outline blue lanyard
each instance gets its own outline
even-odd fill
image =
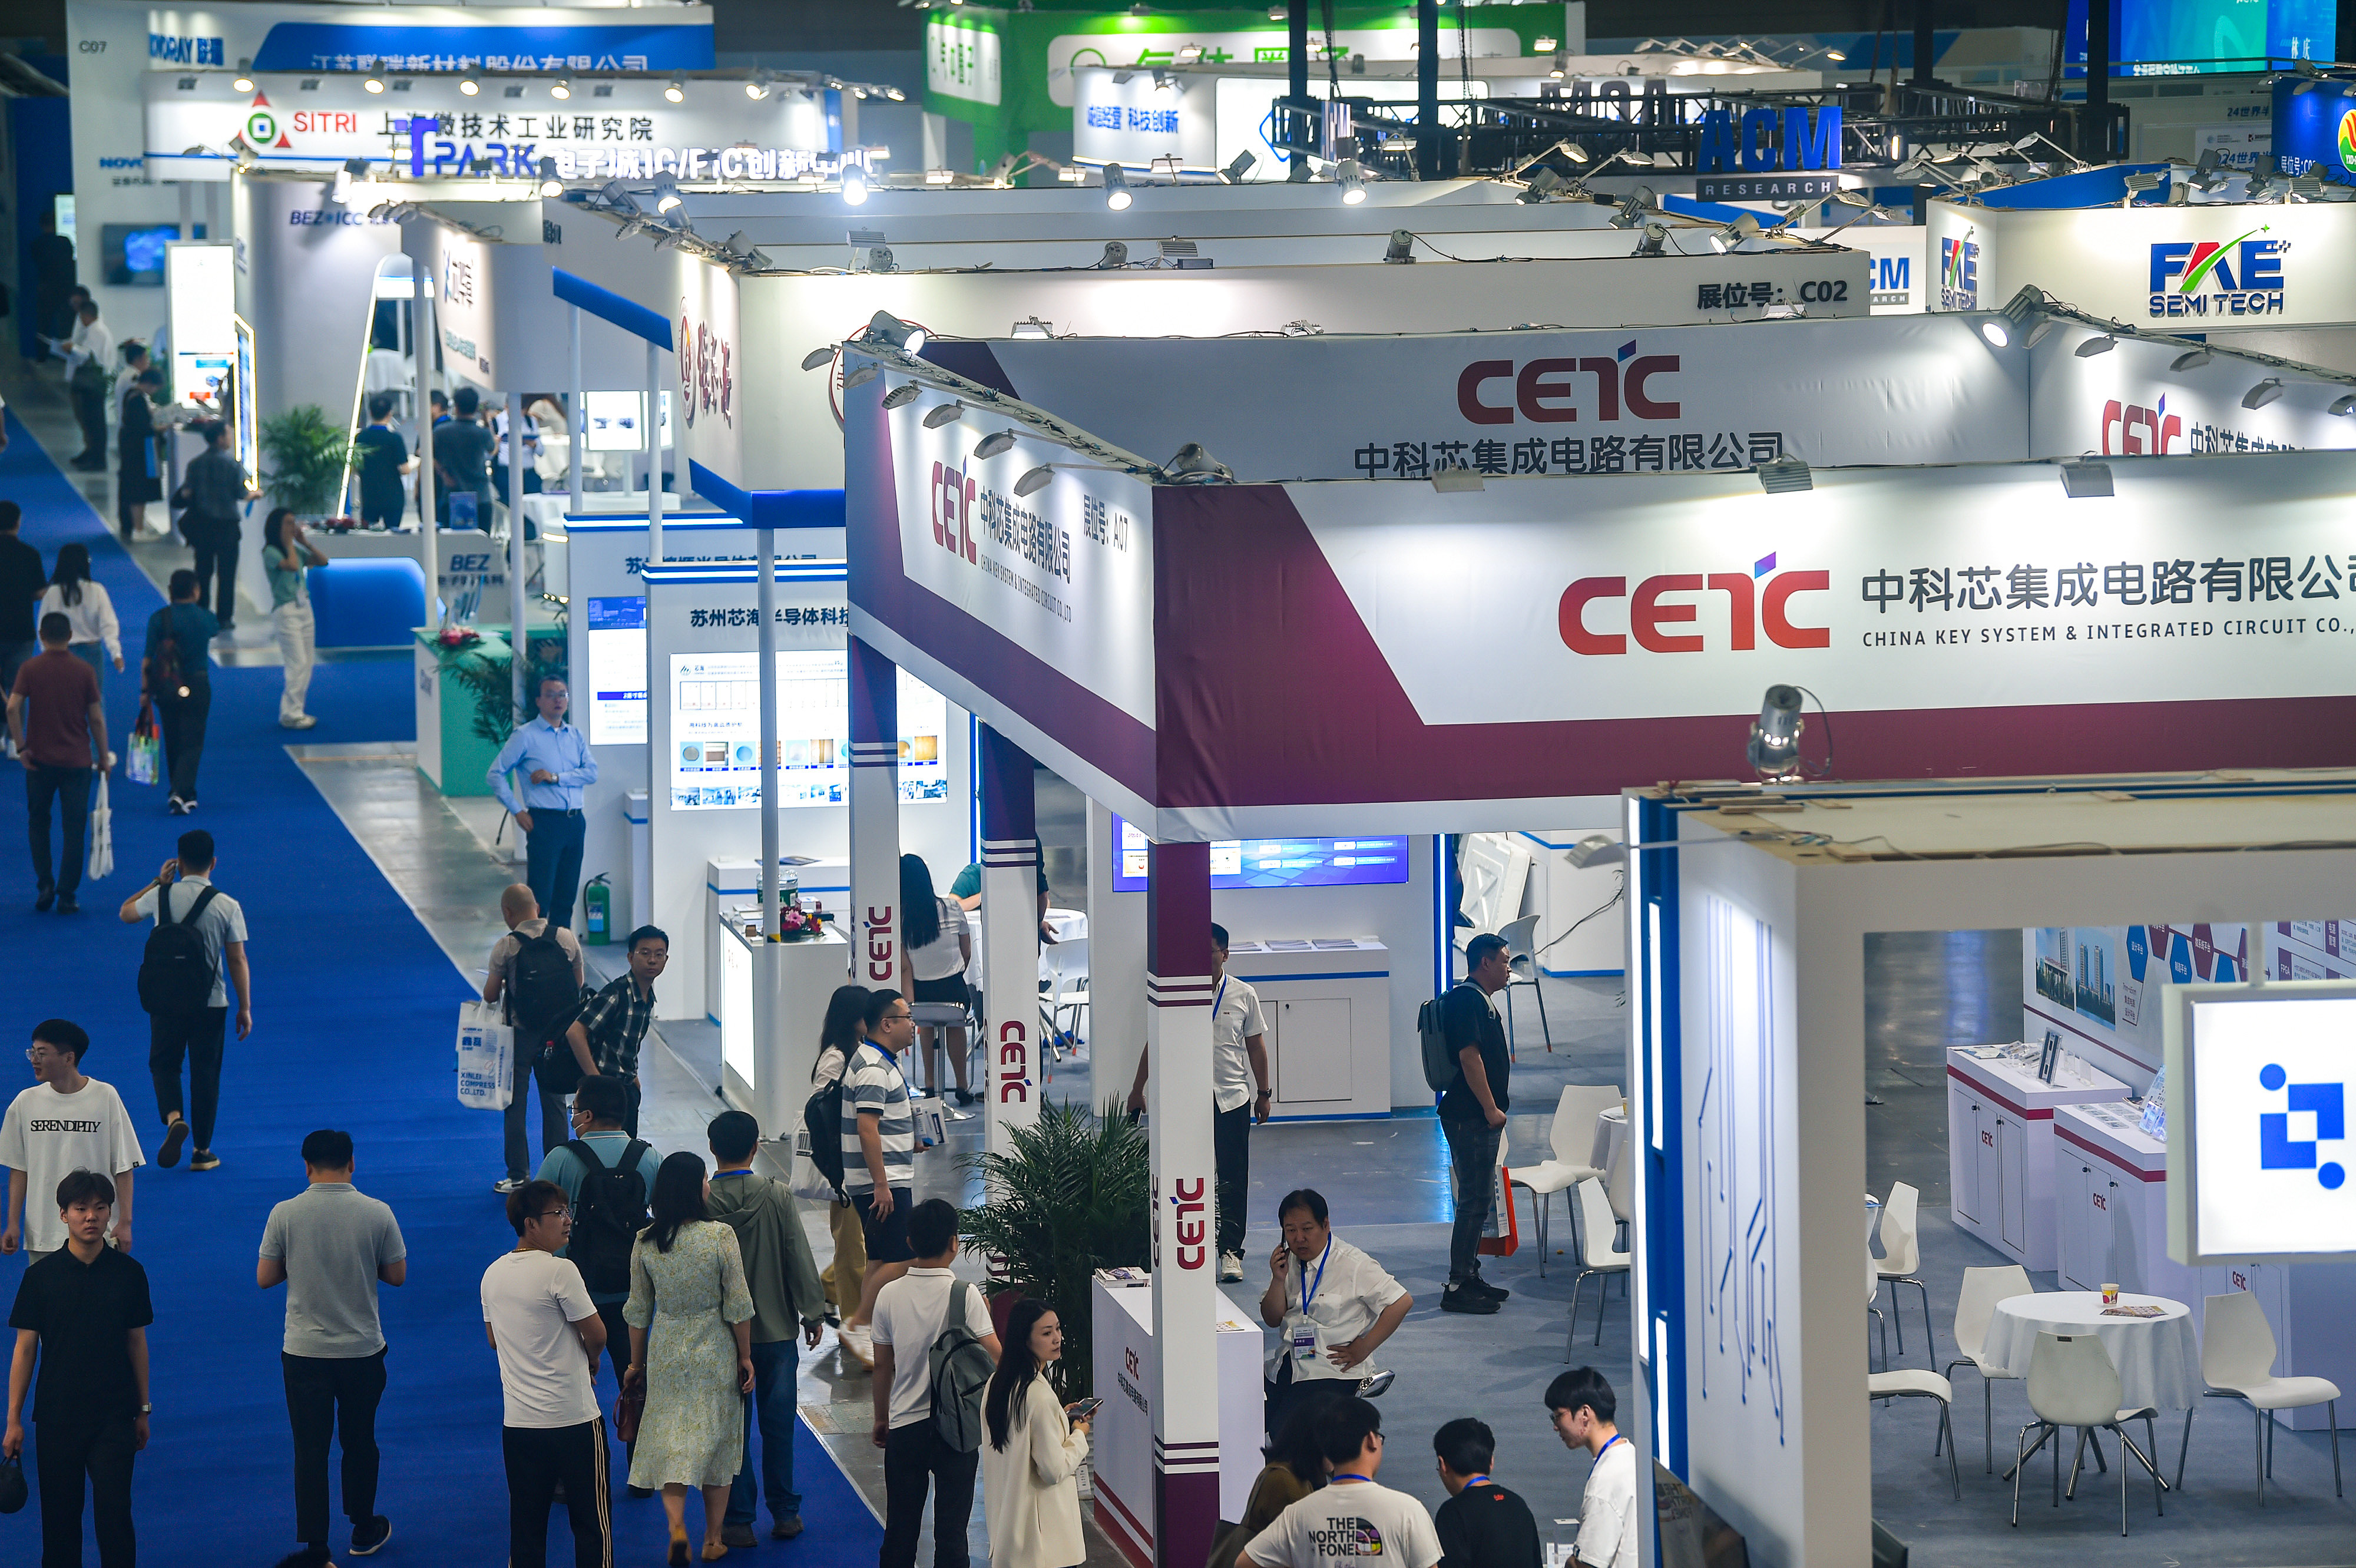
[[[1315,1282],[1312,1283],[1308,1278],[1305,1264],[1301,1268],[1302,1280],[1301,1312],[1305,1317],[1318,1288],[1322,1287],[1322,1279],[1326,1264],[1330,1258],[1332,1240],[1329,1234],[1329,1240],[1321,1258]]]
[[[1373,1484],[1372,1477],[1354,1473],[1335,1473],[1331,1479],[1337,1481],[1352,1481],[1368,1484]]]
[[[1601,1449],[1598,1450],[1595,1462],[1599,1463],[1604,1455],[1616,1444],[1624,1440],[1624,1434],[1615,1434],[1614,1437],[1607,1442]]]
[[[1228,977],[1223,974],[1215,998],[1213,1021],[1215,1028],[1215,1023],[1224,997]]]
[[[1468,1490],[1475,1486],[1491,1484],[1490,1477],[1484,1473],[1467,1477],[1463,1488]]]

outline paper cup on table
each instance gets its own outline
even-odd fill
[[[2104,1306],[2116,1305],[2119,1300],[2120,1292],[2118,1284],[2106,1283],[2102,1287],[2102,1300]]]

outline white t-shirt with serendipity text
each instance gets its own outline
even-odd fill
[[[1636,1568],[1638,1560],[1636,1540],[1637,1495],[1634,1445],[1622,1436],[1615,1438],[1594,1462],[1586,1483],[1579,1533],[1574,1550],[1577,1560],[1591,1568]]]
[[[145,1164],[134,1122],[112,1086],[87,1077],[80,1090],[62,1095],[48,1083],[37,1083],[17,1095],[0,1122],[0,1165],[27,1174],[24,1246],[43,1253],[62,1248],[69,1238],[54,1198],[59,1181],[75,1170],[91,1170],[114,1178]]]
[[[1249,1560],[1267,1568],[1329,1568],[1333,1564],[1363,1562],[1366,1568],[1432,1568],[1443,1555],[1430,1515],[1417,1498],[1376,1482],[1337,1482],[1292,1503],[1246,1546]]]
[[[599,1419],[589,1359],[573,1325],[597,1314],[576,1264],[537,1249],[519,1249],[498,1259],[484,1274],[481,1289],[483,1313],[496,1347],[505,1400],[504,1425],[522,1429],[554,1429],[578,1425]]]

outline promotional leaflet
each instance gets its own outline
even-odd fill
[[[669,657],[670,798],[674,811],[757,806],[762,793],[757,652],[671,653]],[[840,650],[800,650],[777,652],[776,722],[780,807],[843,805],[849,788],[848,654]],[[897,680],[900,724],[899,794],[904,804],[948,801],[946,703],[940,694],[903,671]]]

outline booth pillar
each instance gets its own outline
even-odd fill
[[[578,305],[570,306],[570,380],[567,413],[568,435],[568,496],[571,510],[585,510],[583,498],[586,490],[584,482],[585,400],[582,334],[582,311]]]
[[[438,340],[434,311],[439,283],[419,261],[412,259],[412,345],[415,359],[417,488],[419,512],[419,558],[423,578],[425,624],[430,629],[440,627],[438,546],[434,457],[434,435],[431,395]]]
[[[896,770],[899,726],[896,701],[897,666],[869,644],[854,636],[848,642],[850,780],[848,802],[851,920],[845,931],[853,942],[852,971],[856,983],[883,990],[901,987],[901,918],[898,910],[900,840]]]
[[[662,448],[660,406],[662,385],[660,360],[661,347],[652,337],[647,340],[646,409],[644,420],[648,456],[648,560],[659,566],[665,559],[662,534]]]
[[[508,513],[509,528],[507,573],[509,602],[511,688],[516,724],[521,725],[534,711],[538,693],[526,693],[530,642],[529,606],[526,586],[525,519],[523,510],[523,406],[520,393],[510,390],[507,394],[508,433]]]
[[[982,933],[986,996],[986,1147],[991,1154],[1010,1153],[1012,1130],[1034,1123],[1037,1117],[1035,1057],[1039,1042],[1040,1005],[1037,987],[1039,931],[1038,873],[1040,854],[1036,832],[1033,759],[997,730],[984,725],[980,731],[982,877]]]
[[[1153,1188],[1151,1292],[1156,1357],[1151,1374],[1153,1420],[1155,1552],[1162,1568],[1193,1568],[1208,1553],[1220,1513],[1219,1389],[1204,1369],[1215,1366],[1217,1317],[1212,1191],[1214,1170],[1210,929],[1212,919],[1209,844],[1155,843],[1150,845],[1147,925],[1148,1047],[1153,1066],[1146,1090]]]

